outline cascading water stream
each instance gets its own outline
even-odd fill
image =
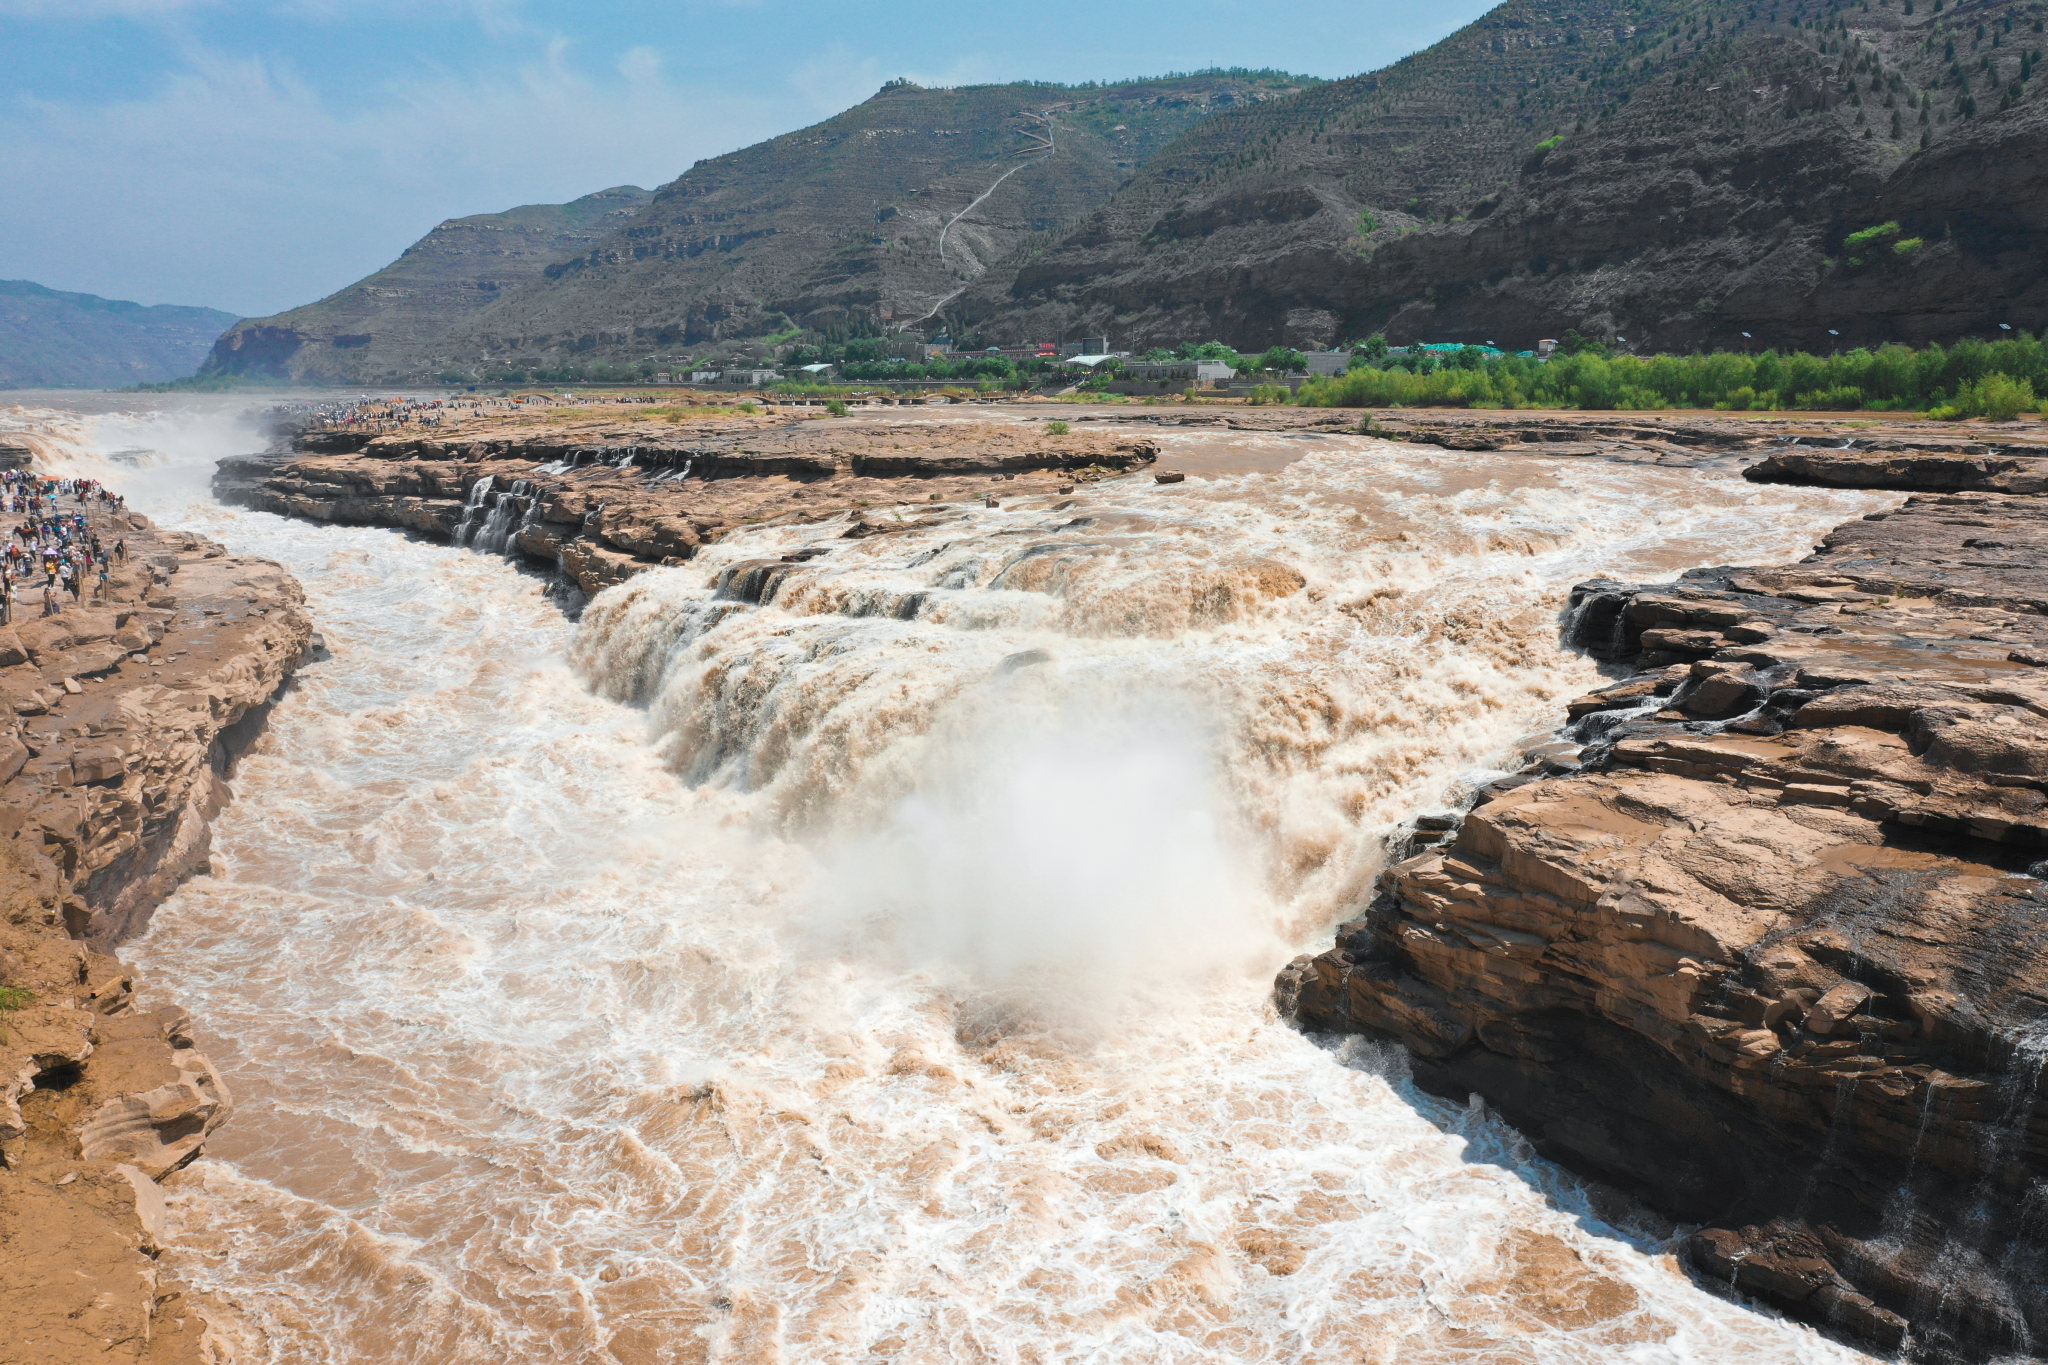
[[[453,544],[492,554],[506,554],[512,551],[520,534],[532,528],[539,519],[540,503],[537,484],[528,479],[513,479],[505,489],[497,488],[495,476],[487,475],[478,478],[468,490],[462,515],[452,533]],[[546,466],[535,469],[540,474]]]
[[[752,529],[597,597],[575,627],[503,558],[218,507],[154,478],[144,510],[285,563],[303,580],[332,657],[306,671],[236,775],[213,861],[129,948],[150,997],[188,1006],[240,1107],[175,1185],[168,1271],[239,1306],[230,1334],[253,1359],[299,1362],[700,1361],[1851,1361],[1854,1353],[1694,1286],[1657,1240],[1542,1161],[1486,1114],[1418,1096],[1395,1057],[1354,1040],[1332,1052],[1278,1024],[1266,1002],[1273,969],[1358,902],[1389,834],[1598,678],[1555,640],[1565,589],[1596,572],[1640,580],[1712,560],[1783,561],[1876,499],[1677,471],[1436,452],[1334,439],[1273,470],[1159,488],[1142,478],[999,508],[903,508],[903,531],[844,541],[841,525]]]
[[[462,515],[452,533],[453,543],[458,546],[468,546],[488,515],[495,484],[495,476],[485,475],[475,480],[468,490]]]

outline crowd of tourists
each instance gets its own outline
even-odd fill
[[[286,430],[329,429],[384,433],[413,429],[434,429],[454,419],[487,414],[566,405],[656,403],[656,396],[627,394],[589,395],[524,393],[516,395],[473,395],[438,397],[360,397],[344,400],[284,403],[269,409],[272,420]]]
[[[125,538],[108,545],[90,523],[86,508],[96,502],[111,510],[122,510],[126,500],[94,479],[57,479],[22,470],[0,471],[0,516],[8,526],[0,561],[0,625],[12,624],[19,609],[18,596],[41,577],[41,616],[60,614],[66,593],[74,605],[82,601],[89,580],[95,601],[106,591],[113,561],[126,558]]]
[[[285,404],[273,409],[273,414],[295,427],[364,430],[387,432],[413,427],[436,428],[452,414],[482,411],[480,401],[445,398],[380,398],[360,397],[352,400]]]

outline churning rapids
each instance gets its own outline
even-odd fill
[[[285,564],[303,581],[332,656],[307,668],[235,775],[210,874],[187,884],[128,949],[151,997],[188,1006],[239,1105],[199,1162],[173,1180],[174,1273],[235,1303],[247,1358],[279,1362],[1506,1362],[1853,1361],[1855,1353],[1696,1287],[1650,1226],[1555,1170],[1488,1114],[1417,1093],[1394,1051],[1319,1046],[1274,1019],[1273,971],[1363,904],[1390,830],[1513,758],[1597,674],[1556,642],[1566,588],[1595,573],[1644,579],[1700,563],[1789,561],[1875,496],[1747,485],[1729,474],[1439,451],[1349,438],[1242,437],[1246,469],[1159,487],[1146,475],[851,542],[838,524],[755,529],[599,596],[576,625],[508,561],[375,530],[319,527],[213,505],[203,491],[212,458],[251,447],[224,404],[127,413],[12,413],[129,489],[143,510]],[[765,607],[716,596],[721,567],[811,550]]]

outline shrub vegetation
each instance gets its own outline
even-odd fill
[[[1451,352],[1371,353],[1361,346],[1346,374],[1304,383],[1295,402],[1324,407],[1569,407],[1602,410],[1677,408],[1926,411],[1932,416],[2006,418],[2037,408],[2048,389],[2048,348],[2040,339],[2021,332],[2008,341],[1963,341],[1951,347],[1890,345],[1823,356],[1803,352],[1715,353],[1639,357],[1613,355],[1597,342],[1545,359],[1491,355],[1473,347]]]

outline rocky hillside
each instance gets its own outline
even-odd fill
[[[1801,345],[1884,338],[1930,340],[2048,321],[2035,260],[2048,222],[2035,73],[2046,9],[2033,0],[1759,4],[1670,0],[1512,0],[1443,42],[1384,71],[1329,84],[1288,103],[1211,120],[1168,149],[1104,206],[1001,264],[956,302],[952,320],[997,341],[1068,331],[1106,331],[1126,347],[1214,334],[1245,346],[1333,341],[1384,329],[1392,339],[1495,341],[1520,348],[1572,326],[1660,349],[1757,341]],[[1899,231],[1852,241],[1849,234],[1897,220]]]
[[[164,381],[190,374],[206,356],[215,339],[236,321],[234,315],[210,308],[167,305],[150,306],[46,288],[28,281],[0,281],[0,389],[47,387],[113,387]]]
[[[620,186],[559,205],[532,205],[445,221],[383,269],[326,298],[276,316],[240,321],[205,356],[208,372],[337,384],[386,374],[431,379],[430,366],[443,349],[440,339],[474,312],[487,308],[505,291],[538,278],[547,266],[584,250],[637,217],[652,196],[638,186]]]
[[[1086,88],[1025,84],[932,90],[897,82],[834,119],[695,166],[640,205],[637,190],[446,224],[387,270],[317,305],[237,326],[207,361],[214,372],[339,382],[480,378],[599,363],[674,363],[712,343],[790,333],[914,328],[1003,343],[1108,333],[1121,348],[1215,336],[1245,348],[1359,339],[1495,341],[1518,349],[1573,327],[1650,349],[1936,340],[2048,324],[2048,286],[2034,264],[2048,235],[2048,116],[2035,94],[2048,0],[1867,0],[1509,0],[1472,25],[1387,69],[1325,84],[1257,72],[1214,74]]]
[[[626,204],[551,241],[538,226],[512,262],[493,253],[509,218],[575,209],[526,210],[445,224],[388,269],[317,305],[240,325],[214,352],[208,370],[334,382],[411,379],[585,360],[673,359],[711,340],[765,335],[796,326],[824,329],[885,325],[925,316],[1022,241],[1089,210],[1186,129],[1215,113],[1281,101],[1309,83],[1271,73],[1214,73],[1096,87],[1020,84],[932,90],[900,82],[827,121],[696,165],[641,204]]]

